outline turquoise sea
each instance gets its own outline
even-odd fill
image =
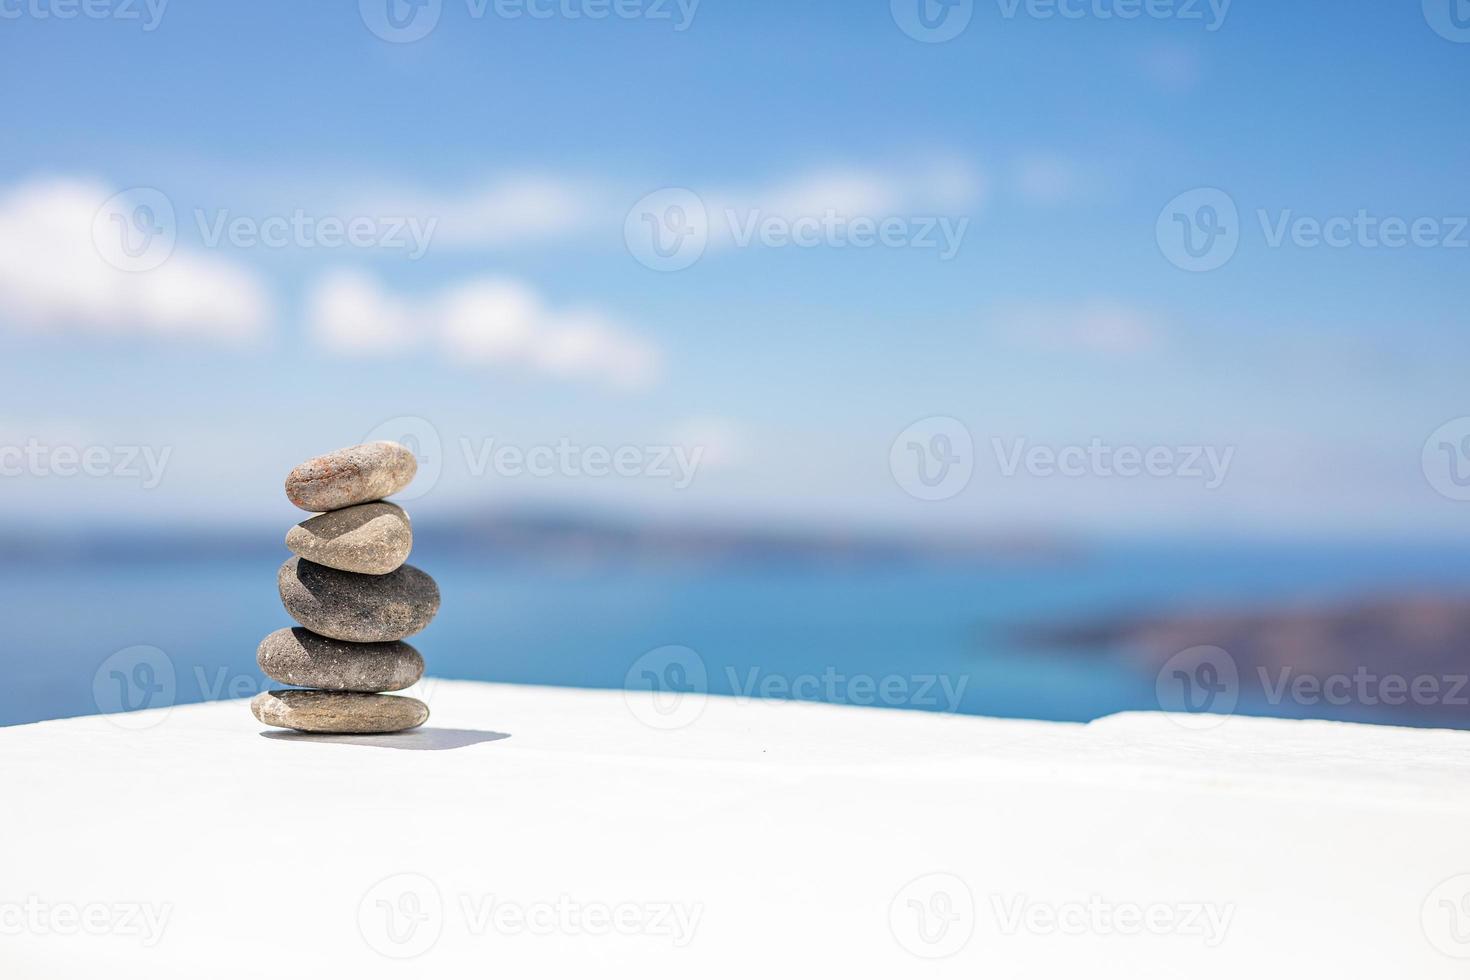
[[[695,652],[712,691],[1057,720],[1086,720],[1122,710],[1156,708],[1155,673],[1116,650],[1036,651],[1015,640],[1011,630],[1024,624],[1066,622],[1092,614],[1178,608],[1256,606],[1330,597],[1470,590],[1470,554],[1454,547],[1346,544],[1089,545],[1053,557],[988,563],[663,562],[626,564],[600,554],[580,560],[473,560],[462,553],[415,552],[414,563],[436,575],[443,593],[442,613],[414,640],[436,677],[620,689],[643,654],[672,644]],[[253,693],[267,684],[254,665],[259,638],[289,623],[274,590],[277,559],[264,556],[213,560],[84,561],[0,563],[9,624],[11,683],[0,687],[0,725],[94,713],[127,694],[107,694],[117,651],[141,645],[158,649],[139,690],[162,686],[157,667],[173,672],[172,700],[182,703]],[[1375,709],[1349,707],[1330,716],[1373,721],[1409,720]],[[1312,714],[1310,709],[1242,704],[1250,713]]]

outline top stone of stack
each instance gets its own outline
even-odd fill
[[[286,495],[295,506],[310,512],[326,512],[383,499],[404,489],[416,475],[417,463],[413,453],[399,443],[380,441],[343,449],[310,459],[293,469],[285,481]]]

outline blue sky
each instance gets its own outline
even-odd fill
[[[611,507],[672,516],[934,528],[1441,534],[1463,525],[1466,504],[1438,492],[1420,457],[1433,432],[1470,411],[1464,375],[1470,232],[1454,232],[1470,205],[1464,186],[1470,46],[1437,33],[1419,2],[1360,4],[1164,3],[1175,16],[1119,19],[1119,0],[1065,4],[1077,17],[1043,16],[1048,6],[977,1],[967,28],[941,44],[908,37],[887,0],[700,2],[682,32],[677,4],[627,6],[671,18],[569,18],[597,0],[560,0],[551,17],[475,15],[467,0],[444,0],[436,27],[415,43],[390,43],[369,31],[358,3],[167,4],[150,31],[146,6],[96,6],[121,16],[60,18],[66,0],[0,2],[0,79],[8,92],[0,175],[0,385],[0,444],[171,447],[166,473],[153,488],[126,476],[71,478],[33,469],[6,478],[35,518],[256,520],[280,513],[279,477],[301,457],[356,441],[392,417],[426,419],[440,445],[440,477],[419,506],[450,510],[519,502]],[[474,473],[464,450],[495,444],[702,448],[699,476],[683,489],[662,478]],[[1005,474],[997,445],[1083,446],[1234,450],[1219,487],[1188,476]],[[895,221],[911,243],[931,219],[966,224],[951,259],[928,247],[739,244],[727,215],[789,223],[831,210],[843,220]],[[209,227],[292,216],[435,221],[424,250],[209,241]],[[89,216],[132,188],[157,189],[173,209],[176,244],[158,268],[122,272],[98,260]],[[709,244],[692,266],[662,273],[639,263],[625,236],[625,219],[642,197],[665,188],[688,188],[708,210]],[[1198,188],[1219,188],[1238,211],[1238,245],[1220,268],[1192,273],[1173,264],[1155,229],[1166,203]],[[917,500],[890,460],[898,433],[934,416],[959,419],[973,441],[973,477],[943,500]],[[1272,226],[1359,215],[1428,223],[1424,245],[1376,249],[1356,233],[1345,247],[1270,242]]]

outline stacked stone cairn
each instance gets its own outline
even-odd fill
[[[423,630],[437,613],[441,597],[433,578],[405,562],[413,545],[409,515],[385,498],[404,489],[416,475],[417,461],[408,448],[394,442],[374,442],[315,457],[295,468],[284,481],[287,496],[295,506],[317,515],[290,529],[285,544],[294,555],[278,571],[281,603],[301,627],[278,630],[265,638],[258,648],[258,664],[268,677],[295,689],[265,691],[252,700],[252,713],[263,724],[310,733],[391,733],[418,727],[428,719],[428,707],[416,698],[387,694],[413,686],[424,673],[424,658],[404,639]]]

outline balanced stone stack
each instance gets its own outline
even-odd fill
[[[413,542],[408,514],[384,498],[405,489],[417,471],[417,460],[407,448],[394,442],[373,442],[316,457],[295,468],[285,480],[286,495],[298,508],[318,514],[289,530],[285,545],[294,555],[277,573],[281,601],[300,627],[279,630],[264,638],[258,649],[258,665],[268,677],[297,689],[267,691],[257,696],[250,705],[256,718],[267,725],[317,733],[389,733],[417,727],[428,719],[428,707],[417,699],[385,693],[407,689],[424,674],[424,658],[404,639],[426,628],[441,604],[437,585],[429,575],[405,563]]]

